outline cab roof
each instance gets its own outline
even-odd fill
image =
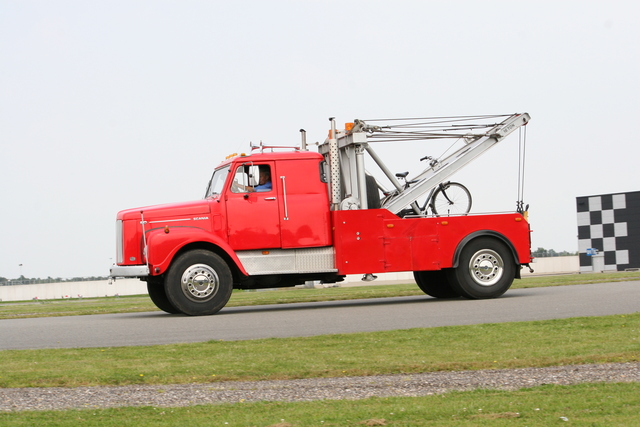
[[[218,168],[232,163],[252,161],[256,162],[269,161],[288,160],[323,159],[322,155],[316,152],[306,151],[297,151],[267,152],[256,152],[248,154],[242,154],[230,156],[218,165]]]

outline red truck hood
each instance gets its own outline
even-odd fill
[[[163,219],[188,218],[209,214],[210,212],[210,206],[208,200],[201,200],[197,201],[157,205],[131,209],[120,211],[117,216],[117,219],[125,220],[130,219],[140,219],[140,212],[143,212],[145,221]]]

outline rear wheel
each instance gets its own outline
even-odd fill
[[[444,270],[438,270],[434,271],[414,271],[413,274],[418,287],[426,294],[436,298],[455,298],[461,296],[451,286]]]
[[[167,273],[165,283],[165,291],[169,302],[181,312],[187,315],[209,315],[214,314],[224,307],[230,298],[233,286],[231,270],[221,257],[207,250],[193,250],[180,255],[174,262]]]
[[[453,289],[466,298],[475,299],[495,298],[505,293],[510,287],[515,277],[516,269],[515,261],[511,251],[505,244],[497,239],[488,237],[482,237],[473,240],[466,245],[462,251],[459,258],[458,267],[447,271],[447,276]]]
[[[174,307],[168,299],[166,294],[163,282],[150,277],[147,281],[147,287],[150,298],[152,301],[159,309],[171,314],[177,314],[181,312],[175,307]]]

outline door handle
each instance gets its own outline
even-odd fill
[[[267,201],[272,201],[276,200],[276,197],[268,197],[263,200]]]

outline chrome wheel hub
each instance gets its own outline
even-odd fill
[[[475,253],[472,257],[469,264],[469,271],[471,276],[476,283],[482,286],[490,286],[496,284],[502,276],[504,271],[504,262],[500,255],[495,251],[488,249],[482,249]]]
[[[183,292],[186,297],[195,302],[205,302],[211,299],[217,292],[219,285],[219,279],[216,271],[206,264],[195,264],[186,269],[183,274],[181,280],[181,287]]]

